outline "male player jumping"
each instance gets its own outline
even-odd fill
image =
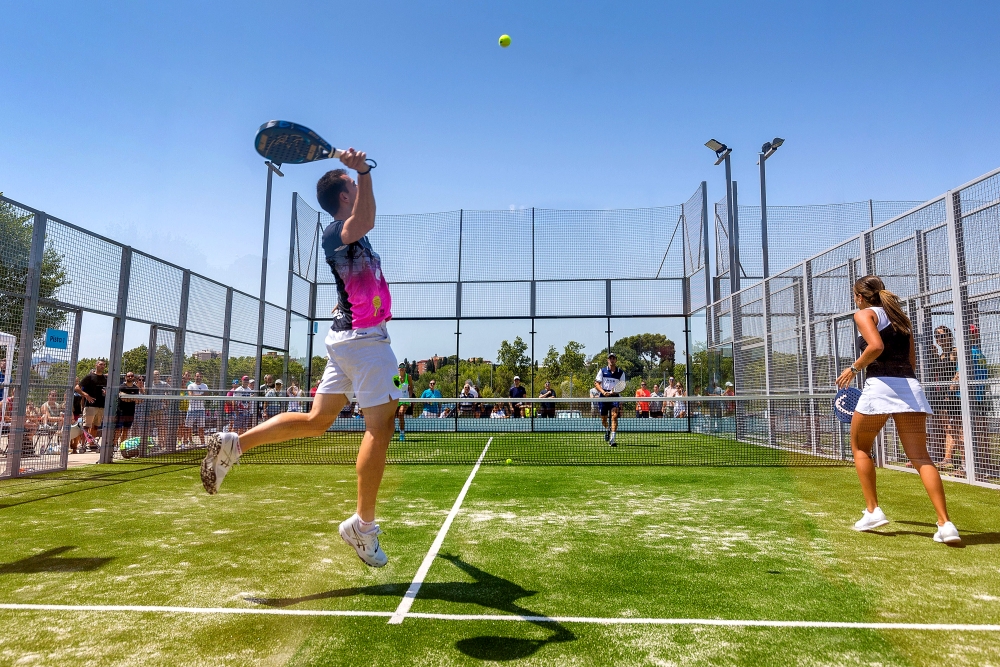
[[[342,168],[326,173],[317,184],[317,201],[335,220],[324,230],[322,246],[337,283],[338,303],[326,341],[329,358],[310,413],[285,412],[240,435],[223,432],[210,437],[201,470],[202,483],[210,495],[218,492],[222,480],[244,451],[261,445],[286,441],[293,438],[319,436],[326,432],[353,392],[365,418],[365,432],[356,461],[358,496],[356,513],[339,525],[339,533],[368,566],[381,567],[389,561],[378,542],[379,527],[375,522],[376,498],[385,467],[387,449],[392,436],[397,403],[403,392],[392,383],[396,363],[385,324],[391,317],[391,298],[378,256],[366,236],[374,227],[376,208],[366,154],[351,148],[339,160],[359,174],[357,184]]]
[[[617,367],[617,358],[615,352],[610,352],[607,357],[608,365],[600,369],[595,379],[595,387],[603,397],[619,397],[620,393],[612,391],[618,382],[626,379],[624,371]],[[616,433],[621,402],[601,402],[600,404],[600,412],[602,423],[606,430],[605,439],[612,447],[616,447]]]

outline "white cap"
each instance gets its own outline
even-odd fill
[[[521,378],[519,376],[515,375],[513,379],[516,380],[520,380]]]

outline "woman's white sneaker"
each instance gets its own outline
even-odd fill
[[[387,564],[388,558],[384,551],[380,548],[378,536],[382,532],[377,524],[371,531],[361,532],[360,518],[356,513],[341,523],[339,527],[339,533],[343,540],[356,551],[360,559],[366,564],[372,567],[382,567]]]
[[[866,508],[861,519],[854,524],[854,530],[864,532],[888,524],[889,521],[880,507],[876,507],[874,511],[870,513]]]
[[[934,534],[933,538],[935,542],[950,544],[961,543],[961,538],[954,524],[950,520],[942,525],[938,525],[938,531]]]

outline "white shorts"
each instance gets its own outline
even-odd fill
[[[855,409],[858,413],[866,415],[917,412],[933,414],[933,411],[918,380],[912,378],[890,377],[872,377],[867,379],[860,398]]]
[[[325,341],[329,357],[322,379],[317,389],[316,394],[343,394],[349,396],[353,393],[361,409],[382,405],[402,397],[402,391],[394,385],[392,378],[398,371],[397,361],[390,345],[390,340],[385,323],[377,326],[347,331],[329,331]]]
[[[205,427],[205,410],[193,410],[189,409],[185,418],[185,426],[188,428],[198,428],[203,430]]]

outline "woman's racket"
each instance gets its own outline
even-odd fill
[[[854,411],[862,393],[860,390],[854,387],[848,387],[838,391],[833,401],[833,410],[836,417],[841,423],[851,423]]]
[[[278,165],[285,164],[298,164],[325,159],[338,158],[346,152],[337,149],[313,131],[301,125],[289,121],[271,120],[260,127],[255,138],[255,148],[262,157]],[[378,164],[371,159],[365,160],[372,169]]]

